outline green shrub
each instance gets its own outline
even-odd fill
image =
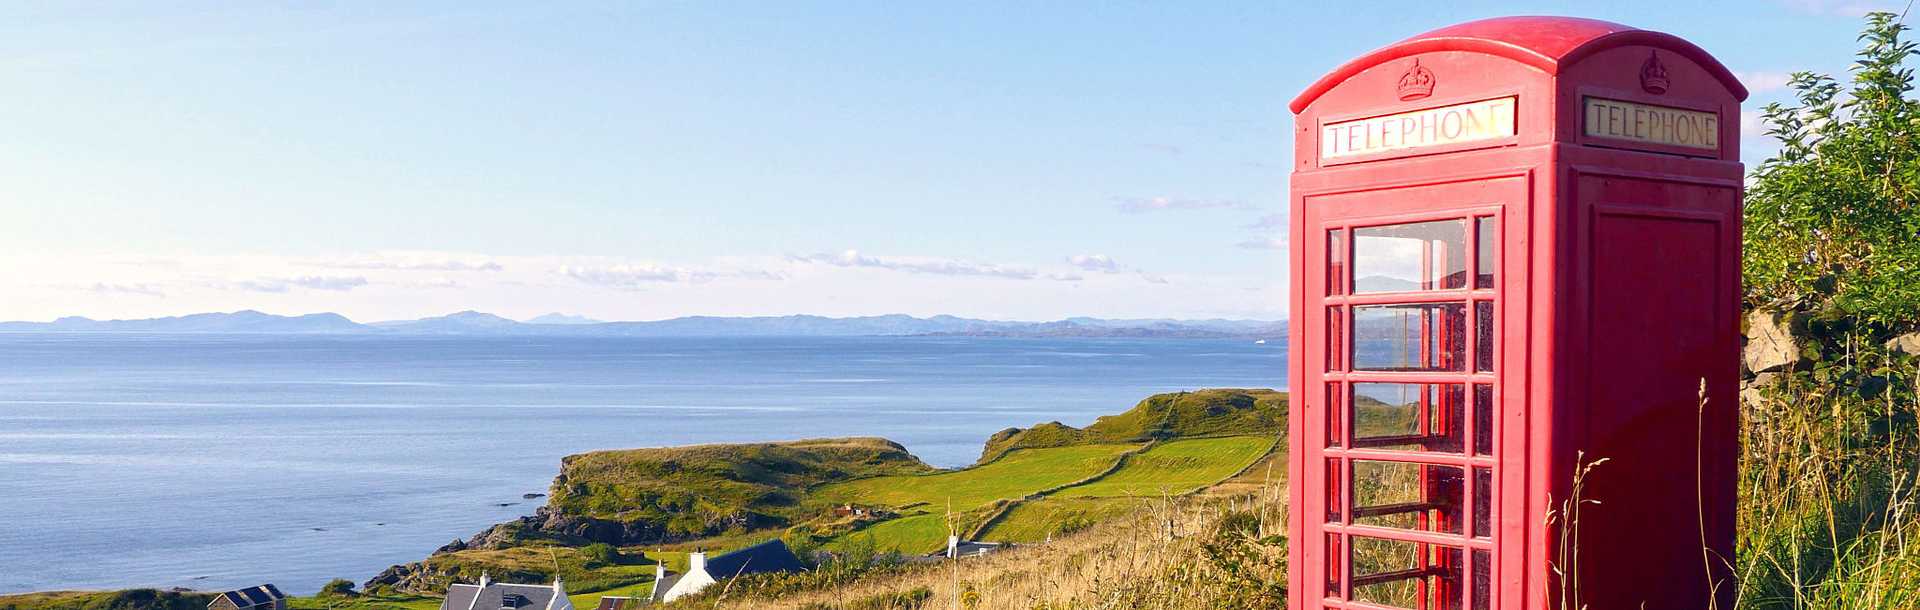
[[[356,584],[350,580],[336,578],[323,585],[320,590],[320,595],[329,596],[339,596],[348,597],[356,595],[354,588]]]
[[[618,548],[606,543],[593,543],[581,548],[581,553],[584,558],[584,567],[591,569],[619,564],[624,559]]]

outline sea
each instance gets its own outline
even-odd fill
[[[563,456],[602,449],[851,436],[892,438],[932,465],[951,467],[972,463],[993,431],[1053,420],[1080,427],[1155,393],[1215,387],[1285,388],[1285,341],[952,337],[677,338],[290,335],[0,334],[0,592],[143,587],[219,590],[270,582],[293,594],[310,594],[333,577],[362,582],[390,565],[419,560],[441,545],[535,510],[545,499],[522,496],[546,492]]]

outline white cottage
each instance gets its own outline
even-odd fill
[[[721,579],[750,574],[774,572],[791,572],[805,570],[800,561],[781,540],[776,539],[709,559],[703,551],[689,554],[689,569],[686,573],[669,575],[663,566],[657,565],[655,585],[651,599],[657,603],[663,603],[696,593]]]
[[[557,577],[551,585],[531,585],[492,582],[483,574],[478,584],[452,584],[439,610],[574,610],[561,581]]]

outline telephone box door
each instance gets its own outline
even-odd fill
[[[1520,515],[1521,506],[1499,506],[1502,486],[1523,484],[1520,412],[1524,358],[1523,340],[1524,280],[1512,270],[1524,268],[1527,178],[1521,175],[1430,185],[1304,196],[1305,282],[1304,369],[1307,441],[1300,470],[1306,478],[1305,581],[1325,589],[1304,607],[1386,607],[1426,610],[1495,609],[1502,573],[1519,574],[1519,557],[1502,557],[1503,542],[1523,535],[1521,529],[1501,527],[1503,515]]]

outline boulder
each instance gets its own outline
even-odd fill
[[[1746,342],[1743,355],[1743,367],[1754,374],[1782,371],[1797,367],[1803,363],[1801,340],[1793,334],[1791,327],[1783,318],[1783,314],[1765,310],[1756,310],[1748,314],[1746,328]]]
[[[1763,390],[1779,383],[1784,374],[1777,372],[1761,373],[1750,379],[1743,382],[1740,387],[1739,398],[1742,404],[1753,405],[1760,404],[1766,399]]]
[[[1920,354],[1920,332],[1915,332],[1897,336],[1887,341],[1885,345],[1888,349],[1912,355],[1916,354]]]
[[[454,539],[452,542],[439,548],[432,553],[434,555],[456,552],[468,549],[468,546],[465,542],[459,539]]]
[[[417,564],[406,564],[402,565],[394,565],[362,584],[362,590],[369,590],[378,587],[394,587],[410,580],[416,573]]]

